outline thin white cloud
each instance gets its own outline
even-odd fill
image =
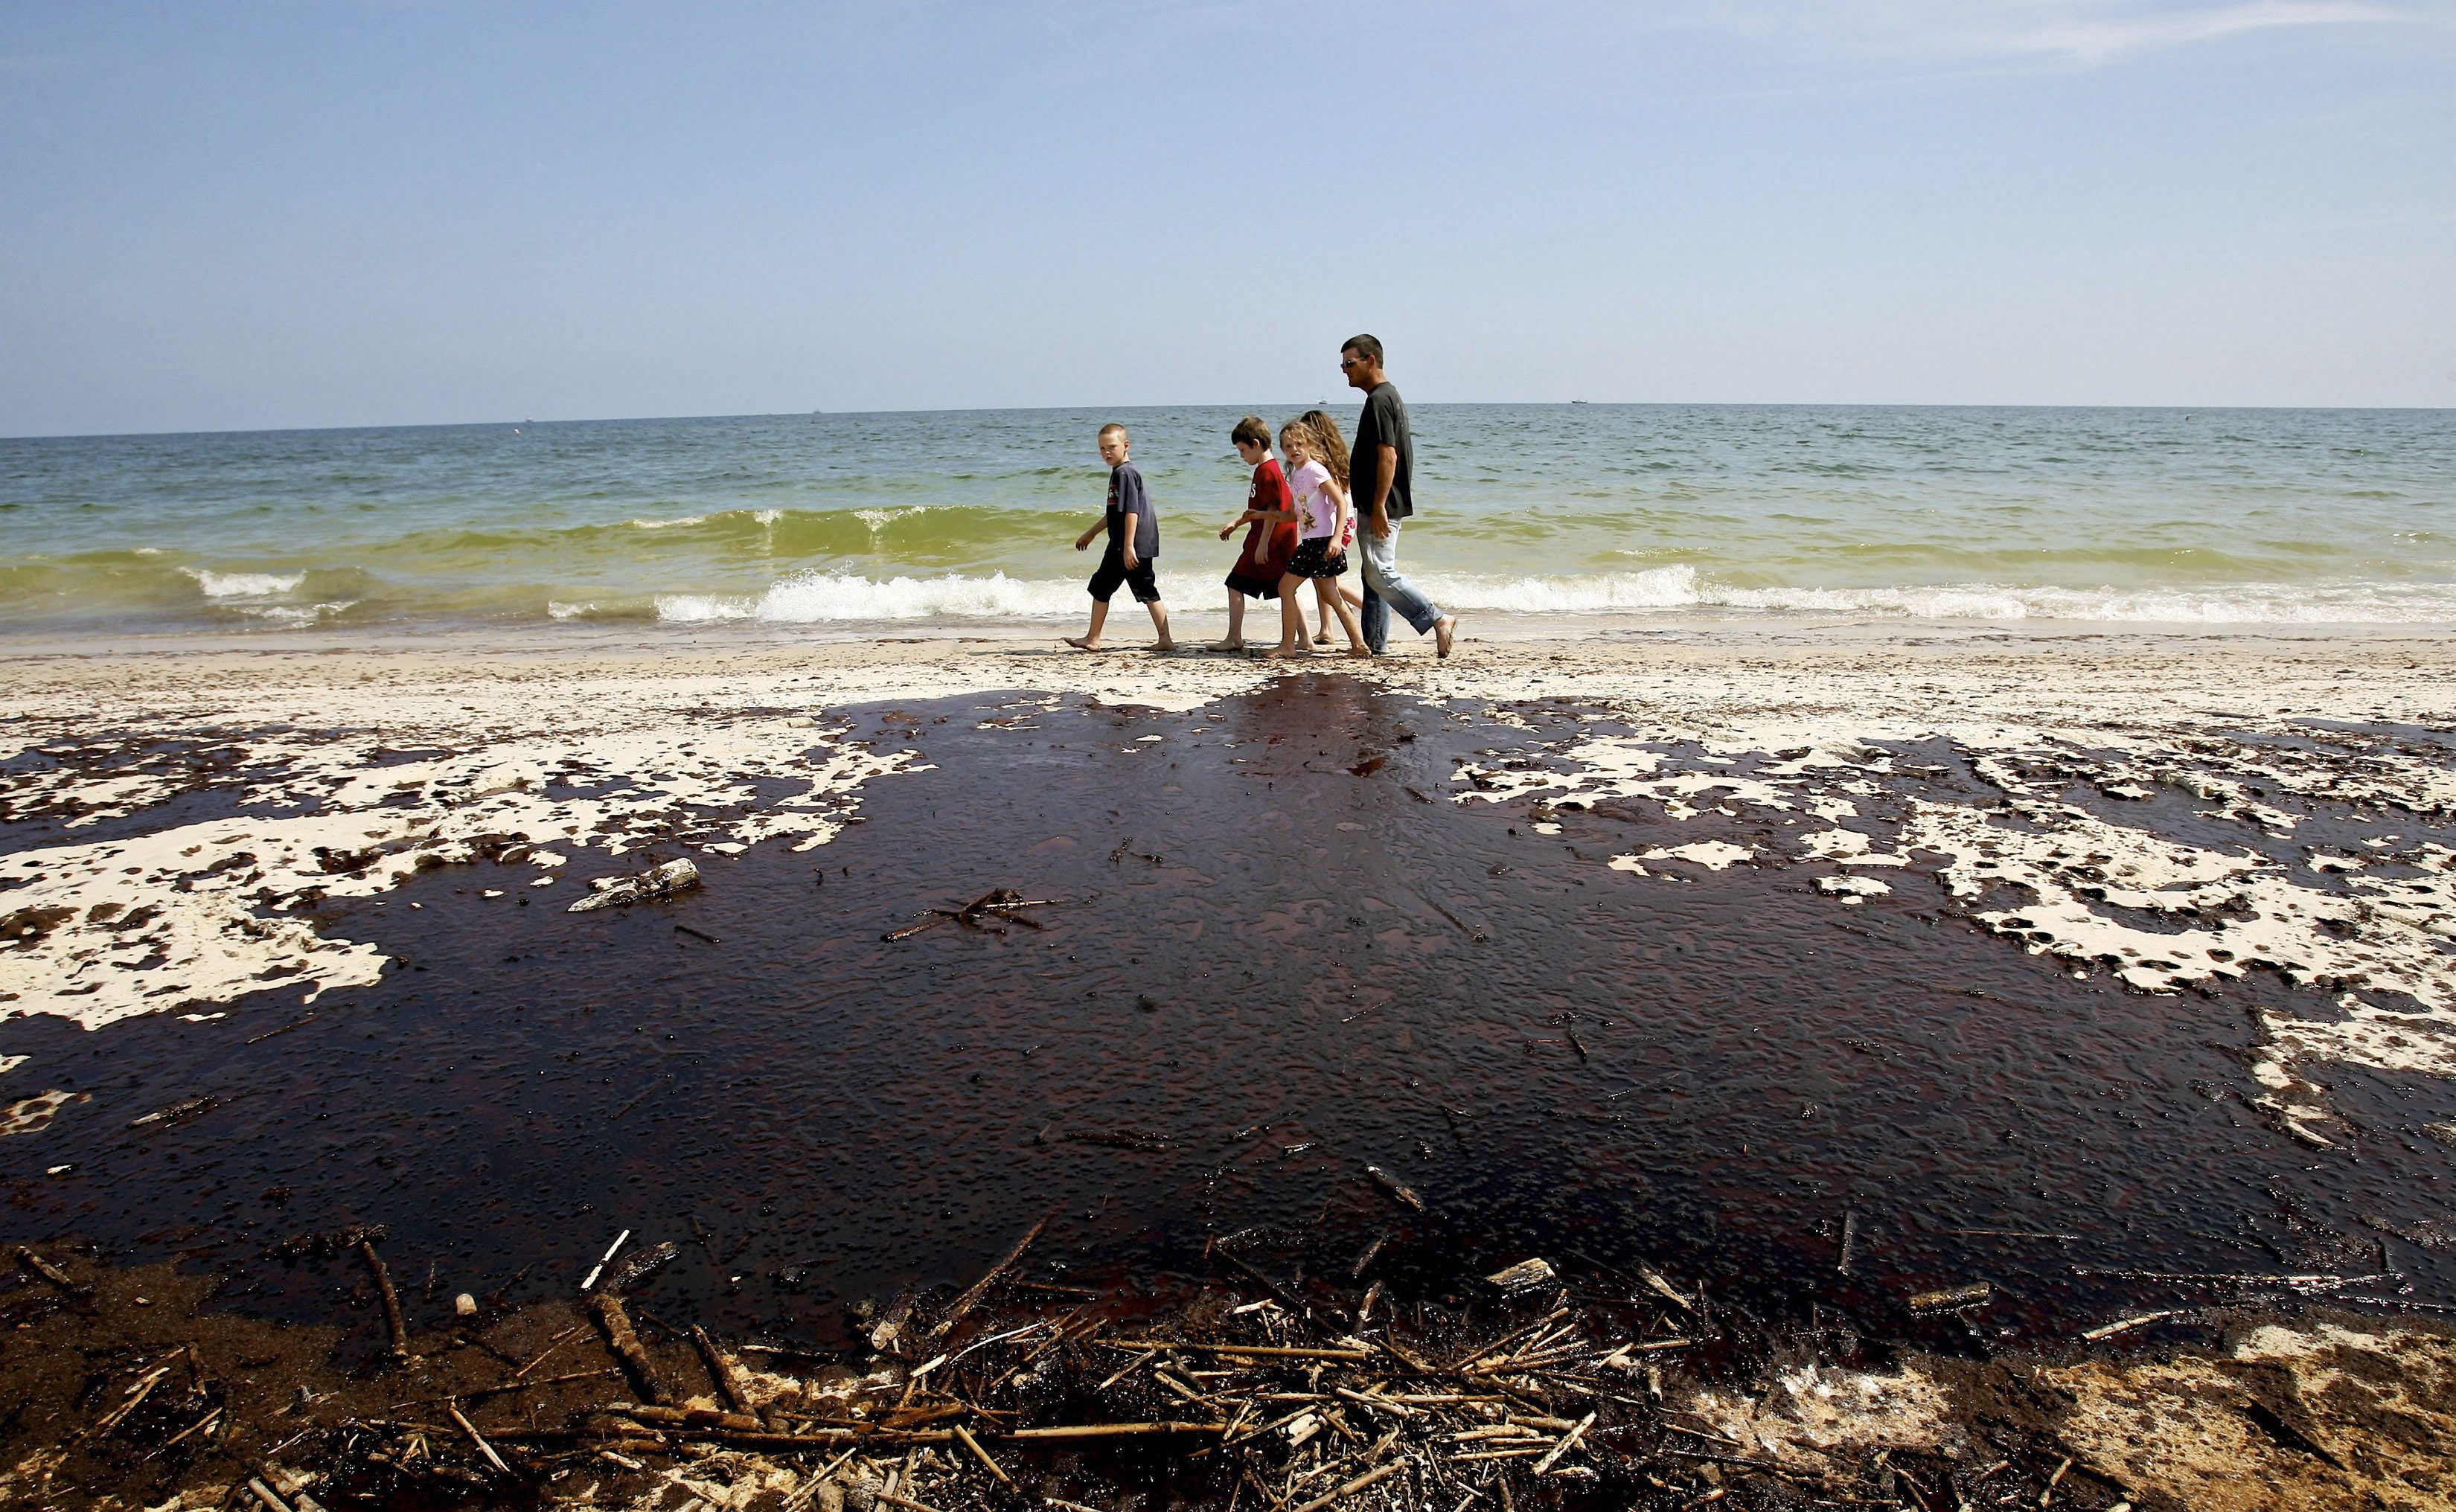
[[[2100,63],[2145,51],[2207,41],[2242,32],[2288,28],[2371,24],[2407,19],[2403,13],[2379,6],[2341,0],[2250,0],[2246,3],[2189,7],[2067,6],[2051,8],[2068,14],[2041,17],[2000,32],[1996,40],[2005,51],[2063,57],[2078,63]]]
[[[2299,28],[2331,28],[2430,20],[2416,9],[2352,0],[1727,0],[1690,13],[1689,24],[1772,40],[1787,37],[1861,52],[1973,61],[2032,60],[2090,66],[2249,32]]]

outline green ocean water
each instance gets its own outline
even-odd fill
[[[1049,410],[803,416],[0,440],[0,627],[17,634],[478,623],[983,623],[1078,616],[1091,562],[1070,546],[1098,511],[1104,480],[1094,439],[1103,420],[1124,420],[1162,517],[1161,583],[1174,603],[1215,608],[1233,552],[1216,534],[1242,503],[1244,473],[1226,438],[1242,408]],[[2216,623],[2440,623],[2456,618],[2456,412],[1427,404],[1416,406],[1418,518],[1403,530],[1402,561],[1445,608],[1547,615],[1854,615],[1918,619]],[[1305,404],[1252,405],[1275,424]]]

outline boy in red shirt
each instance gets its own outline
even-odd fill
[[[1248,415],[1234,426],[1231,438],[1242,460],[1253,469],[1245,510],[1218,534],[1225,541],[1240,524],[1250,526],[1238,561],[1227,577],[1229,627],[1226,638],[1210,645],[1211,650],[1233,651],[1244,648],[1241,633],[1246,597],[1275,601],[1279,595],[1279,583],[1299,544],[1299,521],[1281,467],[1270,453],[1270,434],[1264,420]]]

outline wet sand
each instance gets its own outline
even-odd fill
[[[1033,1277],[1115,1298],[1177,1298],[1256,1284],[1213,1257],[1222,1236],[1263,1273],[1352,1307],[1363,1251],[1408,1329],[1448,1338],[1490,1319],[1472,1277],[1541,1254],[1604,1293],[1648,1269],[1715,1298],[1753,1346],[1679,1363],[1673,1394],[1764,1389],[1780,1338],[1816,1369],[2018,1359],[2071,1372],[2089,1329],[2158,1312],[2098,1348],[2241,1360],[2248,1323],[2325,1303],[2376,1332],[2456,1308],[2456,1006],[2446,967],[2456,796],[2447,641],[2424,637],[2164,637],[1727,626],[1564,642],[1476,641],[1460,660],[1268,668],[1237,657],[1069,656],[1019,639],[809,645],[749,639],[551,653],[484,643],[19,655],[9,662],[0,1042],[9,1238],[113,1266],[173,1262],[212,1280],[209,1307],[304,1330],[370,1295],[348,1262],[270,1255],[286,1236],[379,1223],[424,1314],[466,1289],[507,1318],[562,1306],[618,1231],[681,1249],[638,1293],[658,1318],[861,1363],[865,1318],[905,1294],[949,1297],[1043,1216]],[[673,899],[572,913],[592,884],[687,856],[706,881]],[[1049,904],[880,938],[1002,887]],[[381,1341],[355,1314],[329,1368],[379,1370]],[[2077,1505],[2160,1483],[2136,1464]]]

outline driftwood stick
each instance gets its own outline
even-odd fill
[[[1109,1347],[1131,1350],[1184,1350],[1238,1358],[1364,1361],[1372,1359],[1375,1353],[1368,1349],[1327,1347],[1298,1347],[1230,1345],[1147,1339],[1110,1339],[1099,1341]]]
[[[902,1447],[910,1445],[944,1445],[954,1441],[947,1430],[888,1431],[870,1432],[841,1428],[822,1428],[800,1434],[717,1428],[692,1427],[673,1430],[675,1438],[736,1447],[768,1449],[835,1450],[849,1444]],[[501,1442],[565,1442],[662,1447],[668,1442],[660,1430],[645,1425],[627,1426],[627,1431],[602,1429],[592,1432],[567,1429],[498,1431],[491,1437]]]
[[[1391,1236],[1386,1230],[1372,1239],[1356,1260],[1351,1269],[1351,1278],[1361,1279],[1366,1270],[1381,1253]]]
[[[251,1478],[247,1482],[247,1486],[266,1512],[294,1512],[293,1508],[260,1478]]]
[[[99,1439],[112,1431],[145,1400],[154,1389],[169,1373],[170,1367],[166,1364],[148,1371],[133,1388],[125,1400],[97,1420],[78,1438],[83,1439]]]
[[[447,1405],[449,1415],[498,1471],[507,1476],[513,1474],[508,1464],[457,1405]]]
[[[610,1410],[643,1422],[670,1427],[707,1427],[742,1432],[766,1432],[769,1426],[752,1414],[665,1405],[618,1405]]]
[[[223,1408],[216,1406],[212,1408],[197,1421],[164,1442],[157,1454],[174,1446],[201,1430],[206,1429],[223,1415]]]
[[[1167,1421],[1078,1425],[1017,1429],[1000,1436],[1006,1441],[1052,1441],[1117,1437],[1187,1434],[1218,1435],[1225,1431],[1225,1423],[1198,1423],[1171,1420]]]
[[[1023,1255],[1054,1216],[1054,1213],[1041,1218],[976,1282],[957,1297],[947,1313],[929,1333],[931,1338],[943,1337],[973,1308],[1000,1276]]]
[[[1298,1507],[1295,1512],[1317,1512],[1342,1498],[1368,1487],[1405,1468],[1407,1462],[1402,1460],[1393,1461],[1350,1481],[1332,1491]]]
[[[1577,1444],[1596,1420],[1597,1414],[1589,1411],[1581,1420],[1568,1429],[1534,1467],[1532,1473],[1539,1476],[1549,1470],[1560,1458]]]
[[[562,1344],[575,1335],[583,1331],[581,1325],[575,1325],[556,1335],[547,1344],[543,1350],[515,1373],[513,1379],[518,1380],[522,1379],[560,1348]]]
[[[671,1392],[659,1376],[633,1328],[621,1297],[602,1292],[590,1294],[589,1307],[613,1352],[623,1363],[639,1390],[658,1405],[671,1404]]]
[[[1009,1486],[1014,1485],[1012,1478],[987,1452],[972,1435],[959,1423],[952,1426],[951,1430],[960,1443],[988,1469],[998,1481]]]
[[[1307,1317],[1310,1311],[1304,1302],[1259,1269],[1231,1252],[1223,1246],[1217,1246],[1212,1253],[1214,1258],[1232,1268],[1263,1288],[1267,1296],[1300,1318]]]
[[[92,1289],[76,1282],[58,1267],[38,1255],[29,1247],[20,1247],[17,1252],[22,1264],[66,1294],[81,1312],[91,1313],[92,1309]]]
[[[1422,1198],[1389,1173],[1379,1166],[1367,1165],[1364,1170],[1381,1188],[1396,1201],[1418,1214],[1425,1213],[1427,1209]]]
[[[755,1416],[756,1410],[737,1374],[704,1326],[694,1323],[689,1330],[690,1337],[703,1360],[713,1382],[725,1399],[737,1413]]]
[[[361,1258],[374,1276],[384,1310],[391,1339],[391,1351],[397,1360],[406,1360],[409,1357],[407,1334],[397,1293],[386,1265],[375,1250],[371,1239],[361,1237],[358,1246]]]
[[[394,1410],[409,1407],[475,1400],[508,1393],[619,1375],[620,1371],[612,1369],[597,1369],[529,1379],[514,1379],[493,1385],[472,1387],[449,1396],[417,1399],[392,1404]]]

